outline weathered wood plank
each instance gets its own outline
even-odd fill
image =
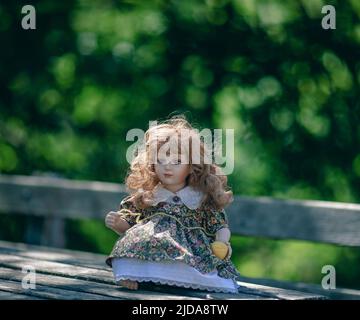
[[[48,287],[52,287],[84,293],[94,294],[103,296],[103,299],[113,298],[120,299],[145,300],[160,300],[164,299],[177,300],[183,300],[192,299],[191,297],[177,293],[171,294],[141,290],[135,291],[130,291],[120,287],[120,286],[101,283],[91,282],[83,280],[45,274],[37,272],[36,277],[36,283]],[[10,280],[12,281],[21,282],[24,275],[17,270],[2,267],[0,270],[0,279]],[[196,298],[201,300],[201,297]]]
[[[0,266],[16,269],[20,269],[25,265],[31,265],[38,271],[42,273],[50,274],[96,282],[109,283],[113,283],[112,273],[110,271],[86,268],[77,266],[73,266],[57,262],[41,261],[2,253],[0,256]],[[270,287],[247,283],[240,283],[243,287],[243,292],[241,292],[237,295],[216,294],[202,293],[200,296],[195,293],[190,291],[191,296],[202,297],[206,294],[206,298],[223,299],[227,298],[236,299],[243,299],[247,298],[254,299],[261,297],[263,298],[282,299],[319,299],[323,298],[317,295]]]
[[[352,246],[360,246],[360,204],[327,202],[325,201],[307,201],[281,200],[264,197],[251,198],[247,197],[236,197],[233,203],[227,210],[232,231],[237,234],[252,236],[257,236],[282,239],[298,239]]]
[[[56,275],[67,278],[85,280],[90,284],[97,283],[106,284],[113,284],[114,282],[111,271],[92,269],[55,262],[41,261],[17,256],[4,254],[0,254],[0,267],[5,267],[9,269],[16,269],[19,273],[23,266],[30,265],[34,267],[37,272],[50,275]],[[186,290],[187,295],[194,298],[206,298],[206,293],[199,293],[197,294],[191,290]],[[174,294],[172,295],[161,293],[160,299],[164,299],[169,298],[174,299],[179,295],[178,291],[169,289]],[[139,292],[132,292],[127,294],[128,298],[131,299],[141,298],[141,295],[139,298]],[[146,296],[143,296],[144,299],[154,298],[154,294],[148,292]],[[240,299],[249,298],[253,297],[248,295],[246,296],[240,294],[238,298]],[[213,295],[213,299],[217,299],[217,294]],[[163,290],[165,286],[159,286]],[[186,299],[186,295],[182,298]],[[236,298],[234,295],[232,298]],[[184,293],[183,289],[182,293]]]
[[[0,258],[0,265],[9,264],[11,269],[7,269],[6,277],[10,278],[10,272],[14,272],[18,271],[18,277],[20,277],[20,266],[31,265],[35,267],[37,271],[46,273],[45,277],[48,276],[49,271],[55,268],[61,280],[64,275],[61,268],[65,265],[69,269],[73,269],[71,263],[82,261],[85,263],[90,263],[93,275],[97,275],[91,279],[90,288],[97,281],[104,282],[104,276],[98,279],[99,271],[104,272],[100,265],[95,265],[91,263],[97,260],[103,261],[105,257],[104,255],[61,249],[56,249],[38,246],[15,243],[11,243],[0,241],[0,253],[4,254]],[[167,293],[182,294],[192,297],[211,299],[256,299],[260,298],[279,299],[284,299],[285,296],[278,295],[278,291],[274,292],[273,288],[261,288],[261,294],[247,291],[236,296],[232,295],[205,292],[167,287]],[[309,299],[317,298],[312,295],[295,292],[295,297],[293,292],[293,298],[298,299]],[[112,286],[113,284],[112,272],[107,268],[107,274],[105,281]],[[84,281],[69,277],[69,274],[65,273],[65,279],[71,279],[68,281]],[[246,283],[243,283],[244,289],[252,287]],[[291,297],[291,292],[287,292],[286,299]],[[44,267],[39,268],[39,263]],[[164,286],[159,286],[162,291]],[[100,286],[105,285],[109,285],[101,283]],[[52,268],[49,268],[49,261]],[[82,268],[88,271],[89,268]],[[60,267],[56,262],[60,262]],[[55,260],[55,265],[50,263],[54,262]],[[86,279],[90,278],[86,275]]]
[[[56,249],[47,247],[0,241],[0,253],[7,253],[32,259],[36,259],[46,261],[52,261],[89,268],[111,270],[104,262],[106,257],[105,255],[91,253],[80,251],[75,251],[64,249]],[[360,299],[360,291],[342,288],[339,288],[335,290],[325,290],[319,285],[272,280],[243,277],[243,282],[254,283],[274,287],[317,294],[333,299],[339,299],[343,298],[352,299]],[[220,296],[217,293],[215,298],[212,293],[210,295],[215,299]]]
[[[105,255],[102,255],[78,251],[74,251],[63,249],[55,249],[46,247],[31,245],[27,245],[19,243],[11,243],[3,241],[0,241],[0,252],[2,253],[25,257],[27,258],[45,261],[53,261],[90,268],[111,270],[103,261],[105,260]],[[173,294],[170,299],[176,299],[178,295],[183,299],[189,298],[190,299],[274,299],[260,296],[239,293],[236,297],[230,294],[203,292],[179,288],[174,288],[162,286],[153,286],[152,290],[158,290],[163,292],[160,294],[159,299],[166,299],[170,297],[166,295],[166,293]],[[75,285],[79,280],[82,285],[89,283],[88,282],[76,279],[60,278],[61,279],[67,279],[63,281],[72,281]],[[149,295],[147,292],[143,299],[155,299],[155,297]],[[6,276],[10,276],[10,271],[14,274],[14,269],[6,269],[7,273]],[[108,291],[108,285],[102,284],[95,284],[95,286],[105,287]],[[93,288],[95,282],[91,282],[90,288]],[[109,293],[113,296],[111,289]],[[136,295],[132,299],[136,299]],[[100,292],[94,291],[96,293]]]
[[[266,297],[276,297],[277,299],[290,300],[321,300],[326,299],[326,297],[313,293],[309,293],[288,289],[273,287],[266,285],[262,285],[248,282],[238,281],[237,283],[244,288],[244,292],[249,292],[250,294],[253,290],[256,295],[256,291],[260,292]]]
[[[299,239],[353,246],[360,246],[360,204],[340,203],[321,201],[306,201],[284,200],[262,197],[253,197],[236,196],[234,201],[227,210],[231,228],[233,233],[244,235],[284,239]],[[60,218],[98,218],[102,220],[107,211],[117,208],[121,199],[126,195],[124,186],[112,183],[96,182],[83,182],[56,178],[24,176],[14,176],[0,175],[0,212],[10,212]]]
[[[104,269],[105,265],[103,262],[96,263],[96,260],[104,261],[105,257],[104,255],[95,254],[76,251],[72,251],[64,249],[50,249],[46,247],[0,241],[0,252],[7,254],[45,261],[52,261],[85,267],[87,268]],[[274,298],[267,298],[263,296],[244,294],[239,293],[239,294],[235,296],[231,294],[216,293],[204,292],[179,288],[174,288],[163,286],[153,286],[152,290],[158,290],[163,292],[159,294],[158,299],[166,299],[171,297],[171,299],[178,299],[179,295],[183,299],[205,299],[276,299]],[[79,280],[84,286],[84,283],[89,284],[85,281],[76,279],[67,280],[70,278],[59,278],[62,279],[67,279],[63,281],[74,281],[75,285]],[[156,298],[148,293],[147,292],[143,299],[154,299]],[[10,272],[14,275],[14,269],[7,269],[6,277],[10,277]],[[100,288],[108,286],[109,285],[101,284]],[[91,282],[90,288],[93,288],[94,282]],[[136,299],[137,292],[133,297],[133,299]],[[166,295],[166,293],[173,294],[173,296]],[[110,272],[110,267],[106,267]],[[129,296],[126,292],[124,296]],[[18,271],[18,277],[20,274]],[[112,293],[111,289],[109,292]]]
[[[34,297],[26,295],[18,294],[12,293],[14,292],[2,291],[0,289],[0,300],[43,300],[42,298]]]
[[[269,279],[263,279],[255,278],[243,277],[243,281],[251,283],[273,287],[299,291],[304,292],[315,294],[327,297],[328,299],[341,300],[360,300],[360,290],[341,288],[331,289],[327,290],[323,289],[321,285],[314,284],[295,282],[284,281]]]
[[[67,289],[67,290],[56,288],[45,285],[41,285],[37,284],[35,289],[26,289],[22,288],[21,282],[13,281],[2,279],[0,283],[0,290],[5,291],[12,293],[25,295],[37,297],[45,299],[70,300],[117,300],[111,297],[106,297],[102,295],[92,294],[83,292],[75,291]]]
[[[113,183],[77,181],[51,177],[15,176],[0,175],[0,212],[10,212],[19,213],[36,216],[52,216],[66,218],[100,218],[104,216],[106,212],[117,208],[122,198],[126,196],[125,190],[122,185]]]
[[[89,268],[102,269],[110,269],[105,263],[106,256],[105,255],[81,251],[72,250],[64,249],[52,248],[41,246],[24,244],[22,243],[12,243],[4,241],[0,241],[0,253],[12,254],[38,260],[59,262],[67,264],[76,265],[85,267]]]
[[[29,265],[33,267],[38,271],[42,273],[48,274],[59,275],[74,278],[104,283],[114,284],[112,273],[110,270],[103,270],[70,265],[68,264],[50,261],[46,261],[18,256],[13,255],[9,254],[0,253],[0,266],[16,269],[22,270],[23,266]]]

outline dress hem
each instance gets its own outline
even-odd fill
[[[128,275],[130,276],[122,276],[116,277],[116,283],[119,283],[119,281],[124,280],[129,280],[143,282],[152,282],[163,285],[166,285],[182,287],[187,289],[191,289],[204,290],[211,292],[224,293],[238,293],[238,289],[234,289],[232,290],[223,288],[209,287],[201,285],[189,284],[182,282],[171,280],[167,280],[150,277],[140,277],[132,276]]]

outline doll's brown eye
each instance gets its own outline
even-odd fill
[[[163,165],[169,164],[173,165],[177,165],[181,164],[181,160],[180,159],[178,160],[174,160],[170,161],[158,159],[157,162],[158,164]]]
[[[165,165],[167,162],[167,161],[162,159],[158,159],[157,162],[157,163],[161,165]]]
[[[179,159],[171,161],[172,166],[173,165],[177,165],[181,164],[181,161],[182,160]]]

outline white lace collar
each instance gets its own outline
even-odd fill
[[[179,197],[182,203],[188,207],[188,208],[193,210],[199,208],[204,195],[203,192],[196,190],[191,186],[187,186],[175,193],[172,192],[166,189],[159,184],[155,187],[153,199],[154,203],[153,205],[157,205],[158,203],[163,202],[174,203],[174,197]]]

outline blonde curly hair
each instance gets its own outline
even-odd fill
[[[211,162],[205,160],[210,153],[205,144],[201,139],[199,134],[181,114],[149,128],[145,134],[143,147],[139,149],[138,153],[132,162],[125,182],[130,195],[130,200],[139,208],[144,209],[153,205],[153,191],[160,181],[155,172],[153,159],[155,153],[165,144],[172,144],[174,136],[177,143],[179,138],[182,144],[177,144],[178,150],[183,158],[184,153],[187,160],[190,165],[190,173],[186,180],[186,184],[197,190],[202,191],[205,195],[201,207],[207,207],[219,210],[222,209],[232,201],[233,195],[227,184],[227,177],[221,173],[221,168]],[[193,159],[197,154],[199,161],[194,162]],[[194,150],[193,145],[200,147]],[[186,146],[184,150],[183,146]]]

